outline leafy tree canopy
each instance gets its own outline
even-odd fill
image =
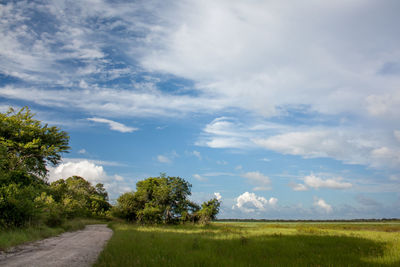
[[[131,221],[136,221],[144,223],[172,223],[190,221],[198,221],[202,218],[205,223],[215,218],[219,210],[219,202],[217,199],[208,201],[213,204],[207,205],[201,210],[199,205],[187,199],[191,194],[191,184],[179,177],[166,177],[164,173],[159,177],[150,177],[144,180],[140,181],[136,184],[136,192],[125,193],[118,198],[117,204],[114,208],[113,212],[115,216]],[[202,211],[205,207],[207,211]]]
[[[3,172],[23,171],[38,178],[44,179],[48,171],[46,167],[49,163],[56,166],[61,160],[61,153],[67,152],[68,148],[69,137],[67,133],[54,126],[50,127],[46,124],[42,125],[41,122],[33,118],[34,117],[29,108],[25,107],[18,111],[11,108],[5,113],[0,113],[0,167]]]

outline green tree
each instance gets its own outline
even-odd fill
[[[29,108],[25,107],[17,112],[11,108],[5,113],[0,113],[0,154],[2,158],[0,164],[3,174],[18,171],[22,171],[36,178],[44,179],[48,173],[47,164],[56,165],[61,161],[61,154],[68,151],[68,147],[69,137],[67,133],[54,126],[50,127],[46,124],[42,125],[40,121],[33,118],[34,117]]]
[[[61,154],[69,149],[68,144],[69,138],[67,134],[56,127],[50,127],[33,118],[34,116],[26,106],[17,112],[11,108],[6,113],[0,113],[0,227],[19,227],[31,224],[38,223],[45,213],[49,220],[45,219],[46,222],[52,220],[48,215],[52,215],[48,212],[51,205],[56,212],[55,205],[51,197],[46,195],[49,188],[46,182],[47,168],[48,164],[55,165],[61,161]]]
[[[219,212],[220,207],[221,203],[217,198],[213,198],[213,199],[204,202],[201,207],[201,210],[197,213],[199,217],[199,219],[202,224],[206,224],[210,222],[212,220],[216,219],[216,216]]]
[[[65,213],[68,218],[76,217],[97,216],[104,216],[111,206],[108,202],[108,195],[102,184],[98,184],[94,187],[87,181],[83,178],[78,176],[72,176],[65,180],[61,179],[54,182],[50,185],[52,195],[54,200],[61,203]]]
[[[191,184],[179,177],[167,177],[163,174],[159,177],[150,177],[144,180],[137,182],[136,187],[136,192],[131,192],[123,194],[117,199],[117,203],[113,210],[113,215],[131,221],[137,221],[143,223],[172,223],[192,221],[197,221],[199,216],[198,213],[201,211],[199,206],[188,199],[191,194]],[[210,218],[215,218],[214,212],[219,210],[209,208],[211,213]]]
[[[113,207],[112,211],[112,215],[116,217],[124,219],[128,221],[136,221],[137,219],[137,215],[138,213],[141,209],[142,208],[136,194],[133,192],[129,192],[122,194],[117,200],[117,204]]]

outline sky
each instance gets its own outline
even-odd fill
[[[165,0],[127,1],[85,0],[75,1],[55,0],[51,1],[0,1],[0,111],[28,106],[39,120],[67,131],[70,136],[70,152],[64,154],[62,163],[49,169],[48,181],[79,175],[93,183],[104,183],[113,202],[123,193],[134,190],[137,181],[163,173],[184,178],[192,184],[191,199],[199,203],[215,196],[223,202],[218,218],[306,219],[400,218],[400,26],[400,2],[396,0],[341,0],[333,1],[311,0],[298,1],[258,0],[247,1],[225,0],[202,1],[188,0],[171,1]]]

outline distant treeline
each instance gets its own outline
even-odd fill
[[[337,223],[344,222],[380,222],[399,221],[400,223],[400,218],[383,218],[379,219],[343,219],[323,220],[301,220],[303,219],[296,220],[272,219],[218,219],[215,221],[222,222],[278,222],[276,223],[285,222],[339,222]]]

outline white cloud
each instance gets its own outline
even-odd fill
[[[310,175],[305,177],[304,176],[304,181],[307,186],[317,189],[320,188],[341,189],[344,189],[352,187],[352,184],[347,182],[340,182],[341,178],[331,179],[326,179],[324,180],[318,177],[313,174]]]
[[[248,130],[247,127],[236,120],[232,118],[224,117],[220,117],[215,119],[204,127],[202,134],[200,138],[196,143],[196,145],[201,146],[205,146],[213,148],[247,148],[253,145],[249,139],[252,135],[251,131]]]
[[[2,23],[0,29],[0,73],[21,80],[18,86],[6,85],[0,88],[1,98],[22,100],[48,107],[68,109],[72,106],[76,110],[99,116],[124,117],[151,116],[177,117],[193,113],[213,114],[217,111],[248,111],[252,115],[272,116],[289,114],[292,107],[306,106],[305,115],[327,116],[339,123],[344,116],[350,126],[350,135],[329,129],[272,133],[268,127],[247,122],[240,124],[229,118],[218,118],[206,126],[200,139],[195,144],[216,148],[243,148],[254,147],[253,143],[278,152],[306,157],[328,157],[347,162],[382,168],[400,166],[399,147],[383,140],[393,139],[394,126],[400,119],[399,72],[395,70],[400,61],[399,45],[400,39],[395,27],[387,27],[387,23],[399,25],[398,1],[384,2],[345,1],[288,3],[281,1],[216,1],[206,4],[202,1],[187,0],[160,5],[160,1],[146,1],[142,3],[116,3],[84,1],[67,2],[61,1],[47,3],[25,2],[10,2],[1,6]],[[190,80],[195,94],[175,94],[166,92],[156,86],[159,72]],[[117,68],[108,51],[123,51],[123,66]],[[128,85],[104,86],[108,82],[121,77],[129,81]],[[137,82],[133,77],[141,72],[151,73],[144,82]],[[42,22],[31,23],[36,11],[47,16]],[[369,125],[368,129],[356,129],[359,124]],[[379,141],[366,137],[379,135]],[[117,129],[134,129],[130,127],[116,126]],[[261,137],[253,132],[266,131]],[[301,141],[297,145],[291,138]],[[91,23],[94,19],[103,23]]]
[[[80,176],[93,183],[103,182],[107,181],[108,177],[102,166],[97,165],[87,160],[83,160],[78,162],[70,162],[62,163],[56,167],[50,168],[49,175],[49,181],[54,181],[60,179],[64,179],[75,175]]]
[[[293,183],[289,183],[289,186],[295,191],[306,191],[309,189],[303,184]]]
[[[160,163],[171,163],[172,161],[171,159],[164,155],[159,155],[158,154],[157,159]]]
[[[88,118],[87,120],[95,122],[108,124],[111,130],[119,131],[120,132],[124,133],[128,133],[139,130],[137,129],[139,128],[129,127],[121,123],[116,122],[108,119],[101,118],[97,118],[93,117],[95,118]]]
[[[275,206],[277,204],[278,200],[277,198],[273,197],[271,197],[268,201],[269,205],[271,206]]]
[[[252,184],[256,185],[256,187],[252,190],[259,191],[269,190],[271,189],[270,184],[271,182],[269,177],[259,172],[248,172],[241,175],[241,176],[248,179]]]
[[[119,167],[126,166],[125,164],[119,162],[111,161],[100,160],[81,158],[63,158],[62,161],[64,163],[78,163],[84,161],[88,161],[88,162],[96,164],[96,165],[109,166]]]
[[[207,181],[207,178],[204,177],[198,174],[194,174],[193,177],[194,178],[199,181],[203,181],[201,182],[206,181]]]
[[[294,131],[276,135],[266,138],[254,138],[253,141],[258,145],[267,149],[279,152],[284,154],[297,155],[307,158],[328,157],[350,164],[362,164],[377,168],[387,167],[396,168],[400,163],[400,147],[393,145],[391,149],[386,146],[388,142],[384,135],[369,134],[370,136],[356,132],[334,129],[314,130],[313,129],[306,131]]]
[[[397,10],[398,4],[394,1],[389,3],[353,1],[343,1],[327,4],[314,1],[307,1],[300,3],[288,3],[276,1],[260,1],[244,2],[220,1],[206,4],[202,1],[187,0],[161,5],[159,1],[148,1],[144,3],[109,3],[99,0],[95,5],[90,1],[35,3],[8,3],[2,6],[3,23],[1,29],[0,55],[2,59],[0,70],[6,74],[42,85],[56,84],[70,88],[78,87],[85,90],[69,90],[67,99],[66,93],[59,90],[39,90],[35,88],[15,89],[13,94],[3,88],[2,96],[23,99],[49,106],[74,106],[96,114],[147,115],[177,116],[183,112],[206,112],[234,108],[238,108],[268,116],[284,112],[287,105],[309,105],[311,110],[324,114],[338,114],[349,113],[359,116],[392,114],[395,119],[399,119],[398,75],[386,75],[388,64],[397,65],[400,60],[398,49],[399,38],[395,27],[387,27],[387,20],[397,25],[398,17],[392,10]],[[193,81],[199,97],[193,97],[164,94],[152,88],[145,93],[109,88],[99,88],[90,75],[96,75],[96,80],[106,81],[118,77],[130,77],[139,70],[133,63],[138,61],[145,72],[170,74]],[[127,66],[115,67],[105,48],[124,51]],[[31,17],[36,11],[47,16],[44,22],[31,23]],[[78,66],[71,66],[62,62],[75,60],[79,62]],[[218,147],[227,145],[213,141],[212,145]],[[91,23],[93,18],[108,23]],[[365,29],[361,35],[359,27]],[[54,21],[50,26],[45,22]]]
[[[80,149],[78,152],[78,154],[85,154],[88,152],[84,149]]]
[[[352,0],[349,4],[337,3],[327,5],[314,1],[307,1],[299,3],[286,3],[274,1],[243,2],[221,1],[206,5],[196,1],[184,1],[162,12],[168,27],[161,28],[141,62],[146,68],[170,73],[197,81],[199,90],[224,95],[240,107],[257,111],[262,114],[270,115],[277,112],[276,106],[295,103],[310,105],[320,113],[330,113],[351,112],[359,114],[365,108],[364,99],[373,92],[381,91],[390,92],[397,89],[396,84],[399,78],[393,76],[382,78],[382,65],[386,62],[400,60],[396,45],[400,40],[393,29],[388,29],[383,21],[399,21],[391,9],[398,8],[398,4],[366,3]],[[359,35],[358,27],[363,27],[367,31]],[[205,17],[209,18],[207,22],[203,22]],[[374,46],[368,45],[375,40]],[[381,54],[383,48],[387,53]],[[360,18],[364,18],[361,25]]]
[[[321,198],[315,198],[314,201],[313,205],[319,209],[325,212],[326,213],[331,213],[332,211],[332,206],[328,204]]]
[[[253,193],[246,192],[236,198],[236,204],[231,208],[236,209],[238,209],[242,211],[247,213],[254,212],[264,211],[269,207],[273,207],[277,204],[278,200],[277,198],[272,197],[268,200],[265,198],[257,195]]]
[[[65,179],[74,176],[80,176],[94,185],[98,183],[103,183],[105,187],[111,198],[115,198],[123,193],[127,192],[132,191],[130,183],[123,177],[117,174],[113,175],[108,175],[101,164],[101,162],[108,163],[104,161],[99,161],[95,162],[91,160],[81,159],[63,159],[63,163],[62,163],[55,167],[49,167],[48,179],[51,182],[61,179]]]
[[[215,192],[214,195],[217,200],[221,200],[222,198],[221,194],[219,192]]]
[[[166,153],[162,155],[157,155],[157,161],[161,163],[172,163],[175,158],[179,157],[178,153],[174,150],[172,152]]]

